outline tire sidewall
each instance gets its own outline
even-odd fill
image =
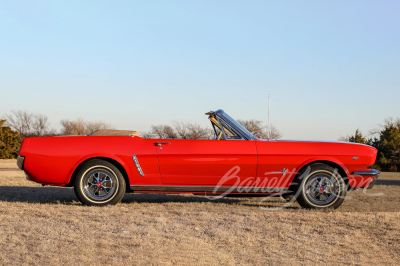
[[[300,193],[297,200],[302,207],[316,209],[332,208],[336,208],[340,206],[344,200],[346,193],[346,187],[345,183],[343,179],[339,173],[335,173],[335,170],[331,167],[322,165],[320,166],[316,166],[312,167],[310,172],[307,177],[302,180],[300,187]],[[310,179],[314,177],[317,173],[322,173],[330,178],[332,182],[337,182],[339,189],[338,193],[335,195],[335,199],[327,204],[317,204],[311,201],[308,197],[306,193],[306,185]],[[333,177],[336,180],[332,180]]]
[[[125,181],[120,171],[112,164],[106,161],[100,160],[93,160],[84,164],[78,172],[74,184],[74,189],[76,194],[78,198],[82,203],[86,205],[97,206],[103,206],[112,204],[116,204],[120,202],[125,193]],[[95,200],[89,197],[86,193],[84,189],[84,184],[85,177],[88,173],[95,169],[101,170],[102,169],[106,170],[114,175],[116,183],[115,189],[112,196],[104,200]]]

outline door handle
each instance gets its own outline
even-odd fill
[[[157,146],[161,146],[163,144],[170,144],[170,142],[155,142],[154,145]]]

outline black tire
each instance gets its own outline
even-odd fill
[[[316,209],[332,208],[335,209],[339,207],[343,202],[346,196],[347,188],[344,180],[337,170],[330,166],[323,164],[315,164],[308,167],[301,172],[297,179],[296,200],[303,208]]]
[[[74,181],[74,190],[76,195],[81,202],[86,205],[95,206],[115,205],[121,201],[125,193],[126,188],[125,179],[119,170],[113,164],[103,160],[95,159],[85,163],[85,164],[80,167]]]

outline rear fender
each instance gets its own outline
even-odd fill
[[[123,168],[127,174],[128,175],[127,177],[130,182],[129,177],[130,176],[129,169],[125,162],[118,157],[113,154],[105,153],[95,153],[93,154],[89,154],[82,157],[75,163],[68,174],[68,181],[69,185],[71,183],[71,179],[73,175],[80,165],[81,165],[85,162],[91,159],[98,158],[102,158],[111,159],[119,163]]]

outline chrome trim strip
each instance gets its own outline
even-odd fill
[[[217,188],[216,192],[226,192],[228,191],[232,193],[245,193],[243,194],[252,193],[262,193],[266,194],[271,193],[282,193],[286,192],[289,188],[283,188],[251,187],[225,187],[203,186],[180,186],[146,185],[133,185],[129,187],[134,191],[163,191],[196,192],[213,192]]]
[[[287,170],[289,169],[283,168],[284,169],[279,171],[273,172],[269,172],[272,174],[281,174],[281,173],[285,174],[289,171]]]
[[[378,176],[380,173],[380,171],[375,169],[370,170],[372,171],[357,171],[352,174],[353,175],[368,176]]]
[[[141,176],[145,176],[140,165],[136,156],[136,155],[131,156],[133,157],[133,160],[138,171]]]

